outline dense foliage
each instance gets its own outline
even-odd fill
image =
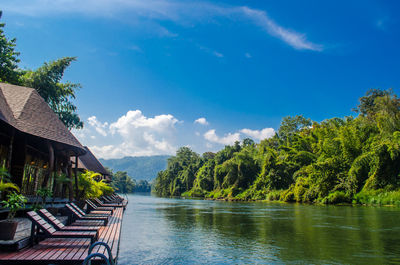
[[[117,173],[113,173],[111,185],[116,191],[116,192],[125,193],[130,193],[134,192],[135,187],[135,183],[130,176],[128,176],[127,172],[119,171],[115,172]]]
[[[90,171],[86,171],[84,172],[79,174],[78,177],[78,194],[77,198],[83,199],[96,198],[97,198],[103,195],[110,195],[114,193],[114,189],[109,185],[102,180],[100,179],[101,175],[97,173]]]
[[[357,118],[350,117],[329,119],[318,123],[300,116],[284,118],[278,131],[274,137],[262,141],[258,144],[247,138],[241,143],[237,142],[232,146],[228,146],[216,153],[206,153],[201,156],[186,147],[179,148],[175,156],[169,158],[167,169],[159,172],[155,184],[155,192],[161,196],[187,196],[206,197],[218,199],[249,200],[276,200],[306,202],[336,203],[347,202],[392,204],[400,202],[400,100],[391,90],[375,90],[370,91],[360,99],[360,104],[355,110],[358,114]]]
[[[75,98],[75,91],[80,88],[80,84],[73,83],[69,82],[61,83],[65,71],[76,58],[74,57],[65,57],[60,59],[47,63],[35,70],[29,70],[21,71],[21,75],[17,84],[36,89],[53,110],[59,117],[60,119],[69,129],[74,128],[78,129],[83,127],[83,123],[80,119],[76,112],[77,108],[70,100]]]
[[[134,192],[139,192],[150,193],[151,191],[151,184],[146,180],[138,180],[140,181],[135,181],[135,185]]]
[[[75,92],[81,85],[69,82],[61,83],[65,71],[76,58],[74,57],[66,57],[47,63],[35,70],[23,70],[18,67],[20,53],[15,50],[16,42],[15,38],[8,40],[3,29],[5,24],[0,22],[0,82],[2,82],[29,87],[36,89],[62,121],[68,129],[75,128],[82,128],[83,124],[76,112],[77,108],[71,101],[75,96]],[[0,17],[1,19],[1,10]]]
[[[117,171],[116,173],[112,173],[112,170],[108,168],[106,169],[113,174],[112,179],[111,185],[115,191],[122,193],[144,192],[151,192],[151,185],[148,181],[144,180],[141,180],[137,181],[130,176],[128,174],[126,171]]]
[[[167,165],[167,160],[170,156],[161,155],[157,155],[157,156],[125,157],[118,159],[100,159],[100,161],[103,165],[113,169],[116,171],[126,171],[129,176],[136,180],[145,180],[150,181],[154,179],[159,171],[166,169]]]
[[[19,52],[15,51],[16,42],[15,38],[8,40],[4,33],[3,29],[6,25],[4,23],[0,23],[0,82],[7,82],[13,83],[18,82],[19,75],[18,68],[18,64],[20,61],[18,58]],[[0,19],[2,14],[0,10]]]

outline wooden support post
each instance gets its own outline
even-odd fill
[[[35,239],[35,230],[36,228],[34,223],[32,221],[31,228],[30,241],[30,245],[33,246],[35,242],[34,243]]]
[[[59,161],[58,156],[55,156],[54,163],[55,164],[54,168],[54,172],[56,173],[53,179],[53,184],[52,182],[53,188],[52,186],[53,190],[52,188],[53,196],[52,195],[53,200],[53,204],[54,202],[54,200],[57,195],[58,197],[57,190],[58,192],[57,184],[58,186],[57,180],[57,176],[59,172],[59,165],[58,167]]]
[[[75,197],[77,201],[78,200],[80,199],[79,197],[78,180],[78,155],[76,155],[75,158],[75,166],[74,170],[75,180],[75,189],[76,193]]]
[[[48,173],[46,174],[41,186],[44,188],[47,186],[51,173],[52,174],[54,167],[54,149],[50,142],[51,141],[47,141],[48,150],[49,154],[49,162]]]
[[[9,172],[11,176],[11,181],[15,184],[21,188],[22,188],[25,163],[26,161],[26,143],[27,139],[26,135],[24,135],[15,131],[14,139],[13,142],[12,147],[10,168]]]
[[[11,169],[11,164],[12,156],[13,146],[15,134],[15,130],[16,129],[12,128],[12,132],[10,140],[9,148],[8,153],[7,163],[6,167],[9,172]]]
[[[70,180],[68,184],[69,198],[70,201],[73,201],[74,199],[73,187],[72,180],[73,176],[72,171],[72,163],[69,158],[68,162],[67,175]]]

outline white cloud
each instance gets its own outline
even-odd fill
[[[254,21],[254,23],[265,29],[269,34],[278,38],[294,48],[300,50],[304,50],[323,51],[323,45],[313,43],[307,40],[306,35],[294,31],[283,27],[278,24],[274,21],[267,15],[265,11],[250,8],[246,7],[242,7],[241,9],[243,13]]]
[[[202,117],[197,119],[193,122],[196,123],[203,125],[209,125],[208,120],[207,122],[206,118]]]
[[[216,143],[224,145],[231,145],[235,143],[236,141],[240,141],[241,139],[241,135],[243,134],[248,136],[254,139],[259,141],[264,139],[269,138],[275,135],[275,130],[272,128],[265,128],[261,130],[253,130],[245,128],[239,131],[234,133],[230,133],[226,134],[222,137],[217,135],[215,129],[208,130],[203,136],[208,142],[206,143],[206,147],[209,148],[211,147],[210,143]]]
[[[140,110],[136,110],[134,111],[129,111],[115,122],[110,125],[110,130],[113,135],[117,134],[121,136],[124,142],[118,147],[122,155],[136,156],[139,155],[173,154],[177,148],[172,143],[174,138],[175,126],[179,121],[173,116],[169,114],[157,115],[152,118],[144,116]]]
[[[207,53],[219,58],[223,58],[224,56],[223,54],[217,51],[211,49],[207,47],[197,44],[197,47],[201,50]]]
[[[159,22],[168,20],[184,26],[191,26],[197,22],[206,23],[212,22],[216,18],[221,17],[231,19],[237,22],[237,18],[243,18],[264,29],[268,34],[281,40],[295,49],[302,50],[322,51],[324,47],[308,40],[305,34],[283,27],[269,17],[265,11],[244,6],[233,6],[213,4],[208,2],[194,1],[193,2],[185,1],[179,2],[171,0],[90,0],[66,0],[62,1],[46,0],[2,0],[2,11],[17,13],[31,16],[50,15],[55,16],[60,14],[77,13],[83,15],[90,16],[103,17],[111,19],[123,20],[129,23],[146,23],[152,26],[153,30],[157,31],[160,36],[174,37],[178,36],[159,24]],[[212,54],[218,57],[223,57],[222,53],[214,51]]]
[[[265,128],[261,130],[256,130],[246,129],[247,128],[240,130],[240,132],[247,135],[256,140],[262,140],[268,138],[269,138],[275,135],[275,130],[272,128]]]
[[[80,141],[82,142],[84,141],[86,137],[86,133],[83,131],[86,131],[86,126],[82,129],[78,129],[80,130],[74,129],[71,130],[71,131],[74,136]]]
[[[105,158],[119,158],[125,156],[141,156],[165,154],[172,154],[176,151],[175,138],[176,130],[174,126],[180,122],[173,115],[167,114],[159,115],[152,117],[145,117],[140,110],[131,110],[110,124],[106,122],[102,123],[94,116],[88,117],[88,123],[83,130],[74,132],[79,139],[89,141],[89,146],[98,157]],[[101,143],[93,133],[95,132],[108,138],[102,138]],[[85,138],[85,134],[91,135],[90,138]]]
[[[204,134],[204,138],[209,141],[212,142],[221,144],[226,145],[231,145],[235,143],[236,141],[240,141],[240,134],[238,133],[229,133],[225,135],[222,137],[217,136],[216,131],[213,129],[208,131]]]
[[[107,136],[108,123],[107,122],[103,123],[99,122],[96,117],[97,116],[92,116],[88,118],[88,121],[89,125],[90,125],[95,128],[95,129],[99,134],[103,136]]]
[[[225,56],[223,54],[216,51],[213,52],[214,56],[215,56],[219,58],[223,58]]]
[[[120,158],[127,155],[124,152],[119,146],[111,145],[107,145],[101,146],[93,145],[89,147],[92,152],[97,156],[95,157],[108,159],[113,158]]]
[[[92,116],[87,119],[86,126],[81,130],[73,130],[73,132],[83,144],[88,146],[98,158],[120,158],[126,156],[143,156],[169,154],[174,154],[179,146],[191,146],[198,149],[197,152],[203,152],[211,149],[218,148],[222,145],[231,145],[247,136],[257,141],[274,136],[275,132],[273,128],[266,128],[259,130],[254,130],[246,128],[222,135],[218,135],[215,129],[209,130],[202,134],[197,129],[190,126],[186,127],[177,126],[184,123],[170,114],[164,114],[151,117],[147,117],[139,110],[131,110],[114,121],[108,122],[102,122],[96,116]],[[205,117],[200,117],[193,122],[205,125],[209,124]]]
[[[140,47],[136,45],[133,45],[129,47],[129,50],[135,51],[141,53],[143,53],[143,51]]]

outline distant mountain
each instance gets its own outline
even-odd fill
[[[159,171],[166,169],[167,165],[167,159],[171,156],[163,155],[153,156],[129,157],[125,157],[120,159],[99,159],[103,166],[110,168],[115,172],[118,171],[126,171],[130,177],[136,180],[145,180],[150,181],[155,179]]]

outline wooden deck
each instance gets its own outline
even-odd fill
[[[83,260],[87,257],[90,244],[90,239],[68,239],[61,238],[59,239],[46,239],[35,245],[17,252],[4,253],[0,253],[0,265],[15,264],[82,264]],[[99,237],[98,241],[106,242],[110,246],[113,258],[116,259],[118,255],[119,243],[121,231],[123,214],[123,208],[118,206],[114,211],[107,226],[102,226],[99,231]],[[107,250],[103,247],[95,247],[92,252],[93,253],[99,252],[108,257]],[[98,264],[100,260],[93,260],[92,264]]]

